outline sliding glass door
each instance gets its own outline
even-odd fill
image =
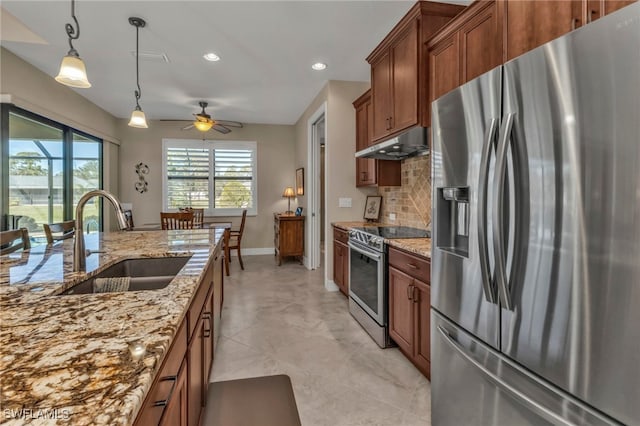
[[[12,106],[4,105],[2,114],[7,124],[2,131],[2,229],[27,228],[36,243],[43,240],[43,224],[73,219],[76,205],[80,197],[88,191],[102,187],[102,141],[68,127]],[[100,231],[102,222],[102,205],[95,201],[85,209],[85,222],[90,230]]]

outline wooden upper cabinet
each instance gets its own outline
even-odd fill
[[[429,78],[429,98],[431,102],[448,92],[501,64],[502,58],[502,27],[496,1],[481,1],[473,4],[453,20],[450,24],[427,43]]]
[[[586,0],[586,6],[584,10],[584,16],[583,18],[584,22],[589,23],[599,18],[618,10],[619,9],[633,3],[638,0]]]
[[[505,26],[504,31],[504,58],[505,62],[523,54],[545,43],[561,36],[583,25],[582,14],[583,1],[579,0],[555,1],[515,0],[502,0],[501,3],[504,7]]]
[[[391,81],[392,89],[392,113],[390,117],[390,132],[405,129],[418,123],[418,53],[419,49],[418,42],[418,24],[414,20],[405,32],[398,37],[398,39],[391,49],[392,55]]]
[[[415,125],[423,125],[428,114],[429,103],[426,98],[428,79],[424,58],[426,54],[424,44],[429,37],[465,8],[463,6],[425,1],[418,1],[369,56],[367,60],[371,65],[372,105],[372,127],[371,142],[376,143],[396,135]]]

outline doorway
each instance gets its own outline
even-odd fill
[[[308,203],[309,213],[306,235],[308,246],[307,269],[316,269],[326,264],[324,247],[325,241],[326,218],[325,211],[325,189],[326,173],[325,169],[326,135],[326,103],[325,103],[308,119],[308,165],[310,180],[310,187]]]

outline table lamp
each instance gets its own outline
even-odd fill
[[[290,204],[291,198],[295,198],[295,193],[293,188],[291,187],[285,187],[284,191],[282,196],[288,198],[288,208],[285,214],[293,214],[293,211],[291,211]]]

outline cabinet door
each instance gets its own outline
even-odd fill
[[[588,0],[587,3],[586,18],[586,22],[588,23],[601,17],[616,11],[623,7],[633,3],[638,0]]]
[[[160,423],[161,426],[187,426],[188,422],[187,406],[188,402],[187,373],[187,365],[185,361],[180,370],[175,387],[171,396],[169,403],[166,408]]]
[[[188,406],[188,424],[191,426],[198,426],[203,402],[203,366],[204,362],[203,349],[203,321],[201,316],[196,326],[196,330],[188,349]]]
[[[390,108],[392,100],[391,91],[391,60],[389,52],[385,52],[376,62],[371,64],[372,107],[372,133],[371,137],[372,141],[379,139],[389,134],[390,122]]]
[[[412,356],[414,348],[414,311],[413,301],[411,300],[413,288],[413,278],[390,265],[389,270],[389,332],[391,337],[407,355]]]
[[[449,36],[430,46],[428,55],[429,67],[429,84],[430,100],[434,101],[446,93],[454,89],[460,85],[459,43],[459,36],[457,31]]]
[[[506,27],[506,43],[505,62],[514,58],[530,50],[565,34],[582,25],[582,1],[578,0],[560,1],[504,0]]]
[[[406,31],[391,48],[392,54],[392,74],[391,78],[392,84],[392,110],[390,127],[392,132],[407,128],[418,123],[418,27],[417,20],[413,22]]]
[[[334,282],[340,289],[344,294],[344,277],[343,275],[345,258],[343,244],[334,241],[333,250],[333,278]]]
[[[498,19],[497,12],[497,4],[494,2],[488,2],[486,6],[482,9],[465,24],[460,31],[461,73],[461,85],[469,81],[480,75],[493,69],[502,63],[502,26]]]
[[[427,378],[430,378],[430,286],[426,283],[416,280],[414,282],[413,298],[415,313],[415,337],[414,362]]]

